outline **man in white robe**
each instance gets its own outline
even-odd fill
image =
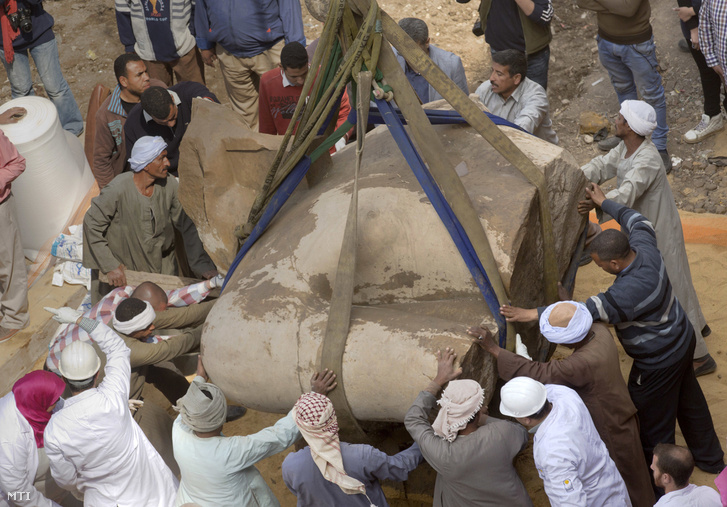
[[[118,334],[104,324],[94,320],[80,317],[80,313],[67,307],[57,310],[49,309],[61,323],[77,323],[88,333],[106,355],[105,378],[95,388],[100,360],[89,343],[77,341],[65,349],[61,356],[60,369],[72,394],[60,411],[52,416],[44,435],[46,453],[50,462],[52,476],[61,487],[83,495],[84,505],[95,507],[133,507],[146,506],[173,507],[178,482],[133,418],[129,406],[130,374],[130,350]]]
[[[600,185],[613,177],[617,177],[617,188],[606,194],[606,198],[635,210],[646,217],[654,226],[658,245],[676,296],[687,314],[695,332],[697,342],[694,357],[694,366],[697,376],[715,372],[716,364],[710,355],[703,337],[710,332],[700,306],[693,284],[687,256],[680,218],[659,152],[648,137],[656,126],[656,117],[653,107],[642,101],[629,100],[623,102],[616,126],[616,134],[622,141],[607,154],[595,158],[581,168],[590,181]],[[579,212],[588,213],[594,206],[590,200],[579,202]],[[603,215],[599,208],[599,221],[602,223],[611,219],[608,215]]]

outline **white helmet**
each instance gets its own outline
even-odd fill
[[[59,365],[59,369],[63,377],[67,379],[76,381],[88,379],[94,376],[100,368],[101,361],[92,345],[82,340],[77,340],[65,347],[61,354]]]
[[[531,378],[522,376],[514,378],[505,384],[501,389],[501,395],[500,412],[504,415],[517,418],[523,418],[531,416],[539,412],[545,404],[547,400],[547,392],[545,386],[541,383]]]

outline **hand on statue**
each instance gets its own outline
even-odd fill
[[[588,199],[586,199],[578,202],[578,212],[582,215],[587,215],[590,211],[596,207],[592,200]]]
[[[477,327],[472,327],[468,329],[468,334],[476,338],[474,342],[490,354],[497,358],[501,350],[495,339],[489,329],[479,326]]]
[[[214,50],[210,50],[204,49],[206,50],[201,50],[201,56],[204,64],[213,68],[215,67],[214,61],[218,60]]]
[[[128,402],[128,406],[130,410],[131,414],[135,412],[144,405],[144,401],[140,400],[133,399],[129,399]]]
[[[125,266],[120,263],[119,267],[111,271],[106,274],[110,285],[117,287],[122,287],[127,285],[125,274]]]
[[[448,382],[455,379],[461,375],[462,371],[461,367],[456,369],[455,366],[456,354],[453,349],[448,347],[443,351],[437,351],[436,355],[438,363],[438,367],[437,374],[433,381],[441,387],[445,385]]]
[[[80,320],[83,313],[79,311],[68,307],[63,307],[56,309],[49,307],[44,307],[45,310],[53,314],[53,319],[60,323],[71,324],[77,324]]]
[[[25,108],[21,107],[13,107],[0,114],[0,125],[4,125],[17,123],[27,112]]]
[[[311,391],[314,392],[325,395],[331,391],[337,386],[337,382],[335,382],[336,376],[334,372],[326,368],[321,372],[314,373],[311,379]]]
[[[530,322],[538,320],[538,313],[537,309],[525,309],[508,305],[502,305],[500,308],[500,313],[505,317],[507,322]]]
[[[590,186],[586,187],[586,193],[588,197],[596,206],[600,208],[606,199],[606,197],[600,186],[595,183],[591,183]]]
[[[225,278],[223,275],[219,274],[215,276],[208,279],[207,282],[210,289],[221,288],[224,282]]]

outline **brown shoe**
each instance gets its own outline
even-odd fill
[[[0,343],[6,341],[16,334],[21,329],[11,329],[0,326]]]

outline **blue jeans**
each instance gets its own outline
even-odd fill
[[[550,50],[548,45],[544,49],[537,52],[532,55],[528,55],[527,60],[527,78],[541,85],[547,91]]]
[[[613,86],[620,102],[638,99],[637,90],[642,100],[648,103],[656,110],[657,126],[652,135],[652,140],[658,150],[667,150],[667,136],[669,129],[667,125],[665,94],[655,54],[655,46],[652,37],[649,41],[632,45],[615,44],[598,37],[599,58],[603,66],[608,72]]]
[[[13,63],[8,63],[5,58],[4,51],[0,50],[0,56],[10,82],[12,98],[35,95],[31,73],[28,51],[32,57],[49,99],[53,102],[58,112],[60,122],[64,129],[76,135],[83,133],[83,119],[77,103],[68,84],[62,74],[56,40],[54,39],[29,49],[15,52]]]

